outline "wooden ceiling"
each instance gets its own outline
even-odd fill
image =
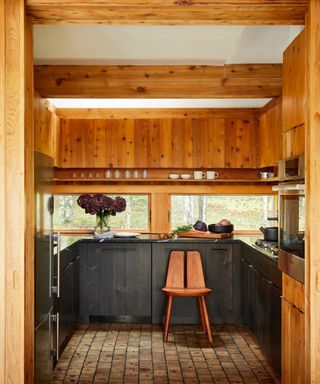
[[[35,88],[43,97],[56,98],[62,97],[81,98],[271,98],[281,94],[282,84],[282,64],[234,64],[222,66],[71,66],[57,65],[53,66],[47,65],[35,67]]]
[[[291,25],[304,24],[308,0],[147,0],[110,0],[26,0],[27,12],[33,23],[51,24],[72,23],[86,24],[95,23],[121,25]]]

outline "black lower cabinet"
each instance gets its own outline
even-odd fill
[[[263,272],[254,267],[254,255],[251,254],[250,264],[245,258],[241,258],[241,263],[242,295],[241,299],[242,307],[242,316],[244,324],[250,329],[264,354],[272,364],[277,372],[281,372],[281,287],[276,286],[272,280],[269,280],[269,276],[264,276]],[[272,273],[277,274],[281,274],[276,265],[273,265],[274,270]],[[263,257],[257,253],[255,257]]]
[[[151,322],[151,243],[112,243],[104,244],[88,243],[86,244],[81,244],[80,257],[80,293],[81,297],[80,308],[80,321],[85,322],[106,322],[110,321],[127,322]]]
[[[193,243],[157,243],[153,244],[152,253],[152,323],[162,323],[165,314],[166,304],[166,297],[161,290],[165,285],[169,256],[171,251],[176,250],[195,250],[199,251],[201,255],[204,273],[207,287],[212,289],[212,293],[206,297],[208,311],[211,322],[218,324],[233,324],[241,322],[241,278],[239,273],[236,272],[240,270],[240,247],[236,244],[208,244],[192,242]],[[188,324],[195,324],[199,322],[197,302],[195,298],[189,297],[176,297],[174,299],[171,317],[171,323]]]

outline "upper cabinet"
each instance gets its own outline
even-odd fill
[[[273,101],[262,111],[260,118],[260,122],[258,131],[259,153],[259,167],[275,166],[282,157],[282,105],[280,100],[275,105]]]
[[[304,29],[284,52],[283,73],[283,132],[287,132],[287,131],[305,123],[306,95],[306,66],[307,62],[306,41],[306,34]]]
[[[59,161],[62,167],[67,168],[79,167],[88,168],[92,167],[137,168],[235,168],[253,168],[257,166],[256,155],[256,132],[257,122],[255,117],[250,116],[249,118],[218,118],[152,119],[71,119],[61,119],[60,146],[60,156]]]

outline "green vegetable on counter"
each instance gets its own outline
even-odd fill
[[[180,232],[189,232],[193,227],[190,223],[189,225],[185,225],[178,227],[171,232],[175,235]]]

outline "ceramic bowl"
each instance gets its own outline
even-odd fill
[[[171,173],[173,174],[169,174],[169,178],[172,179],[178,179],[179,178],[179,174],[177,174]]]
[[[190,179],[191,178],[191,174],[182,174],[179,176],[183,179]]]

